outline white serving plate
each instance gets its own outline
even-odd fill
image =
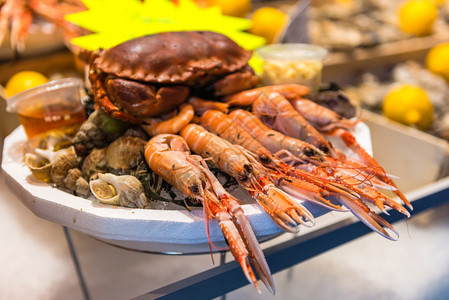
[[[5,181],[9,187],[28,208],[37,216],[78,231],[98,239],[118,246],[136,250],[166,253],[202,253],[210,251],[203,217],[203,213],[201,209],[191,211],[183,210],[170,210],[136,209],[106,205],[87,199],[75,196],[35,179],[23,162],[23,147],[27,137],[21,125],[5,138],[2,163]],[[248,217],[256,235],[260,241],[266,240],[282,233],[281,229],[275,225],[266,213],[257,204],[243,204],[243,209]],[[369,130],[365,124],[358,124],[356,131],[356,136],[360,144],[370,151],[371,145]],[[209,222],[211,241],[218,246],[224,246],[224,240],[217,221]],[[328,210],[306,202],[302,204],[316,217],[328,212]]]

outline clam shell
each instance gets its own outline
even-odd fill
[[[90,189],[99,202],[106,204],[124,206],[134,208],[151,208],[149,200],[145,196],[143,187],[140,181],[136,177],[129,175],[120,175],[120,176],[109,173],[104,174],[98,173],[98,179],[90,180]]]
[[[26,153],[25,156],[25,163],[32,173],[36,179],[49,183],[51,182],[50,173],[52,165],[51,164],[49,160],[41,156],[34,154],[30,153]]]
[[[45,158],[49,161],[51,166],[50,173],[50,178],[52,182],[59,186],[64,186],[64,179],[67,175],[69,170],[78,167],[79,163],[73,145],[72,147],[61,149],[57,151],[37,149],[35,151],[38,155]]]

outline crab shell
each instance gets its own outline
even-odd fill
[[[186,31],[182,32],[167,32],[140,37],[120,44],[112,48],[95,53],[90,64],[89,78],[92,84],[95,100],[109,113],[114,117],[123,115],[123,110],[135,117],[124,120],[139,123],[138,118],[159,116],[172,110],[186,100],[192,89],[206,89],[223,77],[230,76],[225,81],[228,86],[240,86],[245,89],[257,84],[257,78],[248,63],[251,56],[251,52],[241,47],[224,35],[212,32],[202,31]],[[223,89],[224,82],[220,82],[216,85]],[[225,88],[233,93],[236,88]],[[242,76],[234,75],[241,72]]]
[[[106,50],[94,60],[93,66],[103,72],[124,78],[151,83],[178,84],[192,85],[205,83],[213,76],[222,75],[234,72],[246,66],[251,56],[251,52],[242,48],[226,36],[212,32],[167,32],[158,34],[145,36],[128,41],[117,46]]]

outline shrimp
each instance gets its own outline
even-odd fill
[[[385,183],[392,187],[393,192],[413,211],[413,207],[409,201],[401,191],[397,187],[393,180],[387,176],[385,171],[374,158],[369,155],[364,148],[360,146],[354,136],[350,131],[360,120],[353,121],[344,118],[331,110],[306,99],[297,98],[290,101],[294,108],[313,126],[320,132],[328,135],[339,136],[343,141],[347,147],[353,151],[365,166],[370,167],[375,176]],[[347,162],[350,164],[350,160],[344,160]]]
[[[253,114],[244,110],[238,109],[231,112],[229,116],[234,122],[243,128],[248,132],[272,153],[279,157],[284,154],[301,162],[323,161],[325,155],[324,153],[312,145],[301,140],[290,137],[270,128],[261,121]]]
[[[237,200],[224,189],[199,156],[192,155],[183,137],[171,134],[159,134],[149,140],[145,148],[144,156],[151,169],[169,183],[177,188],[185,195],[202,202],[205,215],[218,221],[223,234],[236,261],[238,261],[248,281],[252,283],[260,293],[260,288],[250,263],[250,259],[262,281],[273,294],[275,290],[272,276],[262,251],[248,220]],[[206,232],[208,228],[206,221]]]
[[[314,224],[314,219],[311,213],[304,207],[293,199],[287,194],[276,187],[266,173],[263,167],[255,161],[250,161],[247,153],[242,152],[241,148],[235,146],[226,140],[216,135],[209,132],[201,126],[196,124],[190,124],[181,131],[180,135],[185,139],[192,150],[204,158],[211,159],[214,164],[221,170],[237,180],[240,186],[249,192],[249,193],[265,210],[279,227],[286,231],[293,232],[297,231],[296,225],[301,224],[307,225],[307,222]]]
[[[365,149],[358,144],[354,136],[349,132],[345,130],[341,129],[337,129],[333,131],[333,134],[340,136],[343,141],[347,147],[351,149],[366,166],[370,167],[375,176],[385,183],[393,187],[393,191],[403,202],[411,210],[413,210],[413,206],[403,193],[398,189],[395,183],[387,174],[383,167],[371,156],[367,153]]]

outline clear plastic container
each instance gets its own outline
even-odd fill
[[[255,51],[263,61],[263,66],[262,83],[265,85],[288,84],[294,83],[308,86],[313,90],[317,89],[321,82],[323,62],[329,51],[322,47],[308,44],[292,43],[288,44],[274,44],[261,47]]]
[[[6,110],[11,113],[16,113],[28,137],[28,139],[51,129],[62,129],[71,127],[82,123],[86,118],[86,114],[83,106],[81,102],[81,93],[83,86],[82,80],[78,78],[64,78],[66,79],[55,80],[39,86],[29,89],[14,96],[8,99]]]

